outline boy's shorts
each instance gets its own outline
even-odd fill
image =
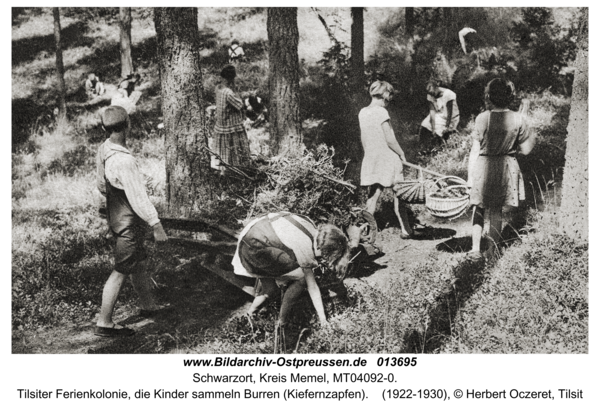
[[[132,226],[126,228],[118,234],[114,234],[116,241],[114,259],[115,257],[115,264],[114,269],[118,272],[125,275],[134,274],[140,271],[140,267],[147,257],[147,254],[143,244],[144,240],[144,229],[140,226]]]

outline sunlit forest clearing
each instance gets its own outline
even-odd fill
[[[379,229],[376,244],[382,252],[356,266],[340,287],[320,281],[328,326],[319,327],[308,295],[299,303],[286,330],[285,353],[587,353],[589,339],[587,226],[582,238],[564,231],[567,137],[572,138],[570,119],[582,11],[574,8],[455,8],[452,15],[440,8],[407,8],[365,8],[363,16],[364,63],[357,77],[351,57],[353,19],[349,8],[298,8],[298,120],[303,142],[298,156],[277,150],[275,121],[246,127],[253,164],[238,177],[223,178],[202,158],[213,194],[189,206],[187,214],[175,214],[168,197],[167,158],[169,139],[153,8],[132,8],[131,60],[142,81],[135,88],[142,96],[128,108],[132,129],[127,144],[144,174],[147,193],[161,216],[198,218],[237,232],[252,218],[271,211],[289,211],[347,227],[353,207],[365,208],[366,193],[358,187],[362,152],[357,112],[369,103],[368,85],[381,78],[393,85],[396,93],[387,108],[397,141],[405,151],[407,161],[440,174],[468,179],[467,165],[476,115],[484,110],[483,91],[486,83],[499,75],[513,80],[517,90],[513,110],[525,99],[530,101],[528,120],[538,139],[532,154],[518,157],[525,184],[526,200],[519,210],[505,213],[508,221],[494,262],[472,263],[464,259],[471,247],[471,221],[469,211],[454,220],[434,218],[422,203],[408,205],[409,220],[423,236],[415,240],[401,239],[391,191],[385,191],[374,215]],[[100,112],[117,99],[122,70],[118,8],[60,8],[66,115],[60,110],[52,8],[17,8],[12,17],[12,353],[273,353],[278,301],[261,310],[253,327],[243,315],[252,298],[203,267],[206,260],[222,269],[231,269],[230,260],[219,253],[203,252],[175,241],[160,246],[147,240],[150,270],[158,300],[171,306],[152,320],[136,317],[136,295],[130,285],[123,286],[114,319],[137,329],[132,342],[94,338],[92,332],[100,306],[102,289],[113,264],[113,244],[106,238],[107,222],[97,214],[100,195],[96,187],[96,152],[107,137],[101,126]],[[267,8],[198,8],[197,15],[203,108],[214,105],[219,73],[229,60],[228,49],[235,38],[244,48],[245,59],[236,63],[236,87],[242,97],[259,96],[267,107],[273,106]],[[443,145],[432,148],[419,138],[420,126],[428,112],[425,84],[434,76],[456,92],[461,124]],[[191,233],[166,229],[170,237],[219,243],[225,240],[219,232]],[[454,31],[468,26],[476,30],[464,52],[457,37],[435,22],[449,17]],[[103,96],[89,100],[83,85],[89,73],[96,73],[107,89]],[[203,109],[202,128],[197,130],[207,146],[212,142],[213,122]],[[587,202],[587,183],[583,194],[568,193],[570,200]],[[404,178],[417,180],[420,174],[410,167]],[[578,172],[587,178],[587,158]]]

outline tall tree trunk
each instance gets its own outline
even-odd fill
[[[364,8],[360,7],[352,7],[351,10],[352,21],[351,30],[351,64],[352,82],[351,80],[352,92],[356,95],[360,95],[363,89],[364,75],[364,18],[363,16]]]
[[[299,35],[297,23],[297,8],[268,8],[267,21],[267,26],[269,45],[269,86],[271,130],[271,148],[274,155],[285,152],[292,154],[298,152],[302,142],[302,128],[300,114],[299,91],[299,70],[298,47]]]
[[[575,72],[569,119],[565,167],[562,188],[561,211],[561,226],[567,235],[576,240],[588,240],[588,234],[588,140],[588,29],[588,8],[583,8],[580,23],[580,31],[578,39],[578,50],[575,63]]]
[[[359,184],[360,180],[360,166],[363,153],[360,137],[360,125],[358,121],[358,116],[361,109],[369,104],[370,98],[364,87],[365,83],[364,66],[364,8],[360,7],[352,7],[351,10],[352,23],[351,28],[351,56],[350,101],[352,106],[349,112],[351,114],[344,120],[351,128],[345,135],[347,147],[346,153],[351,161],[348,165],[346,171],[346,177]]]
[[[157,37],[157,52],[161,83],[162,111],[166,134],[166,196],[169,215],[175,217],[179,216],[188,217],[204,207],[213,197],[214,187],[210,171],[210,157],[204,149],[207,145],[207,136],[205,132],[205,124],[202,77],[200,61],[200,38],[198,26],[198,12],[196,8],[155,8],[154,13],[154,20]]]
[[[57,76],[59,95],[59,103],[58,105],[60,117],[66,117],[66,87],[64,77],[64,67],[62,51],[61,34],[60,13],[58,7],[53,7],[54,25],[54,32],[56,52],[56,60]]]
[[[405,34],[407,38],[412,38],[414,33],[415,23],[415,16],[414,7],[405,7]]]
[[[414,96],[415,92],[415,83],[417,80],[417,68],[416,63],[414,57],[414,47],[412,47],[414,33],[416,25],[416,21],[415,8],[411,7],[405,7],[405,34],[407,41],[411,46],[409,49],[412,49],[410,67],[410,74],[407,82],[408,86],[408,93],[411,100]]]
[[[121,67],[121,77],[124,78],[133,73],[134,71],[131,52],[131,27],[132,19],[130,7],[120,7],[119,10],[120,43]]]
[[[449,60],[452,60],[456,52],[457,45],[459,41],[458,38],[458,25],[457,20],[459,16],[459,9],[455,7],[444,7],[443,10],[444,38],[443,42],[444,46],[444,52]]]

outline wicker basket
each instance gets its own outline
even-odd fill
[[[418,175],[418,180],[407,180],[396,183],[393,187],[393,191],[398,198],[405,203],[414,204],[425,204],[426,194],[425,179],[422,170],[419,170]]]
[[[433,216],[441,218],[446,218],[451,220],[459,217],[468,210],[470,203],[470,196],[467,194],[460,197],[446,198],[433,197],[433,193],[426,195],[426,207]],[[446,189],[464,188],[466,185],[454,185]]]
[[[424,184],[419,182],[411,181],[403,181],[395,184],[393,189],[396,195],[399,199],[405,203],[416,204],[424,204],[426,199],[425,188]]]

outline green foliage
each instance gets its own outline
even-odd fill
[[[349,49],[344,43],[336,41],[324,54],[317,67],[308,67],[309,78],[301,83],[300,101],[301,103],[302,117],[314,119],[318,118],[324,121],[321,131],[322,137],[320,141],[334,148],[337,154],[336,161],[350,159],[357,160],[361,155],[359,139],[358,111],[369,102],[357,100],[365,96],[367,84],[364,84],[365,94],[358,96],[352,94],[349,83],[350,73]]]
[[[323,58],[317,62],[322,67],[324,75],[347,90],[349,85],[348,83],[350,70],[349,47],[343,43],[337,41],[331,46],[332,47],[323,54]]]
[[[78,20],[104,21],[108,24],[115,24],[119,18],[119,8],[115,7],[65,7],[60,9],[64,16]]]
[[[72,176],[77,172],[84,173],[93,171],[95,166],[94,154],[88,146],[84,145],[80,145],[75,148],[67,152],[60,158],[53,160],[48,166],[44,173],[42,171],[42,177],[49,173],[55,173],[57,172],[62,173],[68,176]]]

